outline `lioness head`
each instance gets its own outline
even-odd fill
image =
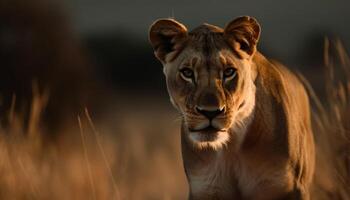
[[[155,56],[163,63],[168,90],[172,104],[183,114],[185,132],[196,147],[203,148],[208,147],[219,148],[228,142],[230,137],[239,136],[254,108],[255,102],[255,87],[254,82],[256,75],[255,66],[252,59],[256,51],[256,47],[260,33],[260,26],[254,18],[244,16],[231,21],[224,29],[208,24],[204,24],[189,32],[185,26],[172,19],[161,19],[154,22],[150,27],[149,38],[155,52]]]

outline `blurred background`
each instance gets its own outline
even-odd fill
[[[299,0],[282,2],[269,0],[265,1],[247,1],[241,0],[229,1],[181,1],[165,0],[143,1],[137,0],[125,1],[103,0],[97,2],[92,0],[71,0],[66,3],[74,28],[86,43],[99,64],[110,66],[108,70],[102,69],[103,78],[111,80],[116,86],[129,88],[131,85],[135,85],[126,74],[130,74],[139,80],[145,82],[144,87],[164,91],[164,83],[158,78],[161,77],[158,63],[153,58],[147,39],[148,26],[157,18],[172,17],[186,25],[190,30],[203,23],[209,23],[223,27],[237,16],[250,15],[258,19],[262,27],[262,33],[259,48],[266,56],[275,58],[291,67],[302,70],[322,64],[323,60],[323,44],[325,36],[341,38],[345,46],[350,45],[350,28],[347,24],[350,14],[348,10],[350,3],[345,0],[330,1],[324,0],[316,1],[305,1]],[[124,62],[129,67],[117,67]],[[141,69],[143,73],[139,73]]]
[[[295,1],[242,1],[213,1],[155,0],[151,1],[127,0],[0,0],[0,118],[1,122],[0,167],[0,199],[182,199],[187,196],[187,188],[180,153],[179,116],[169,103],[161,65],[153,56],[153,51],[148,42],[148,27],[155,19],[173,17],[191,29],[205,22],[222,27],[237,16],[246,15],[255,16],[262,26],[262,33],[259,48],[262,53],[283,63],[293,70],[300,71],[311,83],[317,92],[322,93],[325,37],[340,43],[343,49],[350,46],[349,1],[343,0]]]

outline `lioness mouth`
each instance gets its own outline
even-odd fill
[[[203,142],[207,144],[209,142],[217,142],[218,140],[222,140],[219,138],[227,138],[227,134],[223,133],[226,131],[223,129],[218,129],[211,125],[208,126],[202,129],[190,130],[190,138],[195,142]]]
[[[223,131],[222,129],[218,129],[211,125],[208,126],[202,129],[190,130],[192,132],[198,132],[206,134],[215,133],[220,132],[218,131]]]

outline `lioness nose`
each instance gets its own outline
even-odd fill
[[[219,109],[209,110],[203,109],[199,107],[196,107],[197,112],[203,115],[209,119],[211,120],[212,119],[224,112],[225,107],[224,109],[224,107]]]

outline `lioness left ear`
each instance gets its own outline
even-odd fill
[[[260,26],[256,19],[252,17],[246,16],[241,16],[243,17],[239,17],[232,21],[225,27],[224,32],[224,37],[230,46],[243,58],[249,58],[253,56],[256,51],[257,42],[258,42],[260,35]]]
[[[181,47],[183,47],[185,42],[187,38],[187,28],[182,24],[173,19],[159,19],[152,24],[149,31],[149,40],[154,50],[155,56],[163,63],[167,62],[166,57],[169,53],[173,52],[177,52],[181,51]]]

